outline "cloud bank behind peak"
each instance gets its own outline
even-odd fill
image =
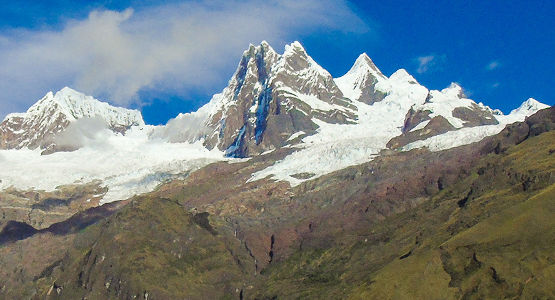
[[[142,104],[138,94],[144,90],[155,90],[184,95],[189,89],[220,89],[230,76],[229,71],[236,65],[240,54],[249,44],[267,40],[276,47],[312,32],[332,31],[344,33],[363,33],[371,30],[343,0],[227,1],[201,1],[126,9],[121,11],[105,10],[94,10],[84,19],[67,21],[57,29],[16,29],[0,32],[0,88],[3,92],[0,96],[0,118],[10,112],[24,110],[48,91],[68,85],[88,94],[106,99],[115,104],[125,106]]]

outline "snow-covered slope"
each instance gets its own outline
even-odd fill
[[[481,103],[477,103],[464,95],[462,87],[453,82],[449,87],[440,91],[434,90],[431,91],[426,102],[420,105],[415,105],[412,110],[416,111],[429,112],[428,118],[431,119],[436,116],[441,116],[448,120],[451,125],[456,128],[462,128],[463,126],[488,125],[495,123],[495,119],[492,110]]]
[[[102,203],[126,199],[136,194],[150,191],[164,180],[177,177],[214,161],[224,159],[223,153],[217,150],[209,151],[200,143],[170,143],[149,137],[156,127],[145,125],[139,111],[111,106],[69,88],[65,88],[54,94],[50,92],[30,108],[26,113],[9,115],[1,125],[3,145],[10,150],[0,150],[0,190],[10,187],[25,189],[54,190],[58,185],[86,183],[99,179],[108,189],[107,195],[103,195]],[[70,147],[73,152],[58,152],[45,156],[43,149],[52,145],[66,149]]]
[[[496,115],[496,119],[498,119],[500,123],[508,124],[516,122],[520,122],[524,120],[528,116],[542,109],[549,108],[549,105],[544,104],[532,98],[530,98],[525,101],[517,108],[511,111],[508,115],[498,114]]]
[[[42,155],[39,149],[0,150],[0,190],[13,186],[22,189],[54,190],[58,185],[86,183],[99,179],[108,189],[107,194],[103,196],[102,203],[126,199],[134,195],[150,191],[163,181],[182,176],[193,170],[215,161],[224,159],[223,153],[216,150],[209,151],[199,143],[192,144],[186,143],[169,143],[156,140],[149,140],[148,135],[149,127],[133,127],[124,135],[107,132],[82,148],[72,152],[59,152],[48,155]]]
[[[26,113],[9,114],[0,125],[0,148],[7,149],[18,149],[26,147],[33,149],[38,147],[45,148],[52,145],[55,135],[63,131],[72,123],[78,120],[88,118],[95,118],[103,122],[109,130],[122,133],[134,126],[145,126],[140,111],[115,107],[66,87],[55,93],[50,92],[28,109]]]

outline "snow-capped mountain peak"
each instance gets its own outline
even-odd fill
[[[539,110],[544,109],[549,107],[549,106],[540,102],[533,98],[530,98],[525,101],[517,108],[513,110],[512,110],[510,114],[524,114],[529,115],[530,113],[534,113]]]
[[[396,81],[402,81],[412,83],[417,83],[416,79],[406,71],[407,70],[402,68],[394,72],[390,77],[390,79]]]
[[[85,118],[97,118],[106,124],[109,129],[118,132],[124,132],[132,126],[144,126],[145,124],[139,111],[115,107],[67,87],[55,93],[49,92],[28,109],[26,113],[10,114],[0,125],[0,148],[6,149],[27,147],[33,149],[38,147],[45,148],[51,146],[53,136],[63,131],[72,123]]]
[[[387,79],[377,67],[366,53],[362,53],[357,59],[349,71],[344,75],[335,79],[335,82],[347,98],[368,103],[376,102],[382,99],[376,95],[375,85],[379,82]]]
[[[359,56],[352,67],[348,72],[347,74],[352,73],[359,73],[368,72],[376,76],[380,77],[385,78],[385,77],[382,73],[377,67],[371,59],[366,53],[363,53],[359,55]]]
[[[328,71],[319,65],[313,58],[309,56],[305,49],[300,42],[297,41],[285,46],[285,50],[278,63],[274,67],[274,73],[284,72],[288,75],[297,76],[307,79],[310,77],[325,77],[332,78]]]
[[[27,115],[34,115],[42,113],[47,110],[50,111],[54,110],[64,115],[68,121],[73,121],[82,118],[86,118],[99,117],[107,121],[108,124],[115,126],[119,125],[132,126],[142,126],[144,123],[140,112],[136,110],[131,110],[112,106],[107,103],[100,101],[68,87],[65,87],[54,94],[50,91],[27,111]]]
[[[201,127],[207,129],[202,131],[185,129],[183,133],[178,135],[177,140],[193,140],[204,139],[206,146],[210,148],[216,147],[226,152],[227,156],[246,156],[274,149],[290,141],[289,137],[298,132],[313,133],[318,127],[313,120],[334,123],[349,123],[356,119],[356,108],[347,101],[335,83],[331,74],[314,61],[298,41],[285,46],[284,54],[277,54],[268,43],[262,42],[259,46],[250,45],[240,61],[236,71],[226,87],[221,93],[214,95],[211,101],[200,109],[198,113],[180,115],[172,124],[198,122],[203,118],[207,118]],[[157,131],[156,136],[176,136],[163,129]]]

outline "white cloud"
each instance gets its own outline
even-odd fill
[[[442,63],[444,63],[446,59],[446,55],[439,55],[431,54],[433,55],[421,56],[416,58],[415,60],[418,64],[417,73],[422,74],[432,70],[440,68]]]
[[[491,87],[492,88],[497,88],[501,85],[500,84],[499,82],[496,82],[492,84]]]
[[[195,142],[200,137],[210,133],[211,129],[205,126],[206,115],[195,112],[182,114],[177,117],[169,120],[165,126],[155,128],[150,137],[154,139],[159,139],[169,141],[174,143],[187,142]]]
[[[493,61],[489,63],[486,67],[487,70],[490,71],[494,70],[500,67],[500,63],[497,61]]]
[[[86,146],[104,146],[107,136],[112,135],[112,132],[108,129],[108,125],[101,117],[96,117],[92,118],[85,118],[79,119],[69,125],[68,128],[54,137],[54,141],[56,145],[65,148],[77,149]]]
[[[138,102],[137,93],[142,90],[157,90],[184,95],[189,89],[220,89],[228,79],[242,52],[249,44],[267,40],[278,49],[286,43],[313,32],[338,31],[345,33],[363,33],[369,30],[368,26],[351,10],[345,0],[225,1],[213,1],[205,0],[179,4],[173,4],[120,11],[93,11],[85,20],[71,20],[58,30],[14,30],[0,34],[0,117],[15,110],[24,110],[48,91],[66,86],[106,99],[123,106]]]

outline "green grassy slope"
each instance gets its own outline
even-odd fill
[[[555,268],[553,258],[555,245],[555,132],[548,132],[529,139],[501,154],[491,154],[481,159],[478,165],[467,178],[439,193],[413,210],[391,216],[364,231],[348,236],[338,236],[335,244],[330,248],[304,248],[280,263],[270,266],[265,272],[266,280],[257,286],[257,298],[331,298],[380,299],[468,299],[532,298],[551,299],[555,297]]]
[[[69,251],[62,265],[54,270],[51,275],[37,281],[41,287],[38,298],[48,297],[64,299],[93,299],[132,298],[145,299],[147,295],[152,299],[161,299],[238,298],[254,273],[254,263],[241,242],[232,238],[226,228],[215,223],[206,213],[194,214],[187,211],[176,202],[161,198],[143,197],[135,199],[123,209],[105,221],[87,228],[77,237],[73,249]],[[63,287],[57,291],[57,287]]]

